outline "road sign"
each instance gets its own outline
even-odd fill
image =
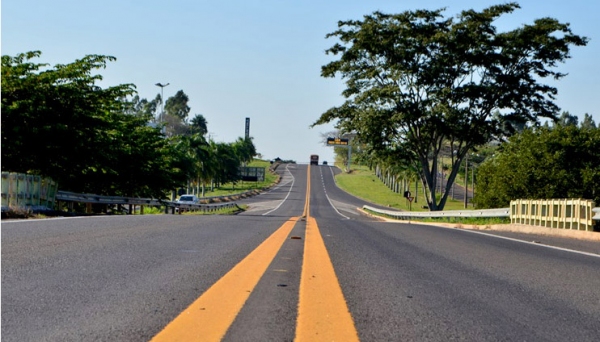
[[[327,145],[342,146],[348,146],[349,139],[339,138],[335,137],[337,138],[327,138]]]
[[[265,168],[263,167],[240,167],[239,170],[239,174],[242,180],[251,181],[265,181]]]

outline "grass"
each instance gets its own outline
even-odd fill
[[[230,215],[238,213],[241,211],[245,211],[248,207],[247,205],[239,205],[235,208],[225,208],[217,210],[212,212],[194,211],[188,211],[182,212],[182,215]]]
[[[413,221],[440,223],[460,224],[469,225],[481,225],[486,226],[500,224],[510,224],[510,219],[507,217],[495,217],[491,218],[471,217],[445,217],[433,218],[411,217],[410,220]],[[372,215],[384,217],[392,219],[397,219],[396,217],[367,210]]]
[[[508,224],[510,224],[510,218],[506,217],[481,218],[473,217],[474,218],[465,217],[448,217],[444,218],[426,218],[420,219],[420,221],[427,222],[457,223],[463,224],[480,225]]]
[[[164,208],[162,207],[155,207],[145,206],[144,209],[144,215],[153,215],[164,214]]]
[[[369,170],[367,166],[353,165],[350,173],[343,173],[336,176],[336,183],[343,190],[367,201],[392,208],[409,211],[428,211],[428,209],[424,209],[425,201],[421,184],[419,184],[419,188],[417,189],[414,182],[410,183],[409,190],[416,199],[411,204],[407,199],[403,197],[403,193],[396,193],[390,189],[380,180],[376,176],[373,170]],[[464,202],[448,198],[444,210],[457,210],[464,209]]]

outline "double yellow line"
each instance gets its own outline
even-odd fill
[[[220,341],[224,336],[253,290],[283,244],[300,217],[292,217],[237,265],[220,279],[152,339],[152,341]],[[306,196],[303,217],[306,221],[303,264],[300,283],[298,314],[295,341],[358,341],[357,333],[323,240],[315,219],[310,216],[310,166],[309,164]]]
[[[359,341],[358,336],[350,313],[347,307],[343,294],[316,221],[310,214],[310,164],[308,170],[307,192],[304,213],[306,225],[303,263],[300,284],[298,315],[295,341]]]

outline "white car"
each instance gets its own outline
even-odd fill
[[[177,201],[176,199],[176,203],[183,204],[198,204],[200,203],[200,199],[197,196],[193,195],[189,195],[185,194],[187,195],[182,195]],[[181,208],[177,207],[175,208],[175,212],[179,212]]]
[[[200,201],[198,197],[194,195],[182,195],[177,201],[177,203],[186,204],[198,204]]]

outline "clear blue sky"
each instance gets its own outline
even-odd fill
[[[43,51],[40,61],[52,64],[69,63],[88,54],[112,55],[118,59],[101,72],[104,77],[103,86],[131,83],[135,84],[140,97],[152,99],[161,91],[154,83],[171,83],[164,90],[165,98],[182,89],[190,98],[191,116],[202,113],[208,121],[209,132],[216,141],[231,142],[244,134],[244,118],[251,117],[251,133],[258,151],[270,159],[278,157],[307,163],[310,154],[319,153],[322,160],[333,160],[333,150],[321,144],[321,134],[333,129],[333,125],[308,128],[325,110],[342,103],[343,80],[320,78],[320,68],[331,59],[323,52],[334,43],[334,39],[325,39],[325,35],[335,30],[338,20],[358,19],[377,10],[388,13],[398,13],[406,10],[447,8],[446,16],[453,15],[464,9],[482,9],[501,1],[477,0],[445,1],[384,0],[286,1],[263,0],[259,1],[125,0],[3,0],[1,9],[2,21],[1,51],[4,56],[35,50]],[[596,122],[600,123],[600,4],[599,0],[528,0],[518,2],[522,8],[498,22],[499,30],[513,29],[541,17],[553,17],[570,24],[574,33],[591,38],[588,46],[573,49],[571,58],[558,69],[570,75],[556,84],[559,91],[557,105],[582,119],[585,112],[591,114]]]

